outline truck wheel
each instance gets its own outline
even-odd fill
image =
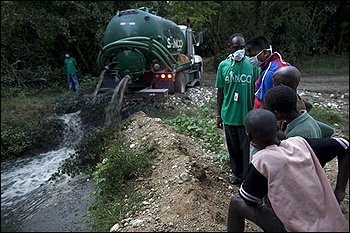
[[[197,63],[199,64],[195,64],[194,67],[197,71],[195,73],[195,79],[197,79],[197,81],[194,86],[200,86],[201,84],[202,74],[203,68],[202,63]]]
[[[202,75],[201,71],[197,71],[196,76],[197,76],[196,79],[198,79],[198,80],[195,85],[196,86],[201,86]]]
[[[175,93],[185,93],[187,85],[188,80],[187,82],[186,77],[184,73],[184,72],[181,71],[181,72],[176,73],[175,77],[174,90]]]

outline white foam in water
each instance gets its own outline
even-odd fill
[[[63,115],[58,118],[64,121],[65,127],[64,138],[62,147],[60,149],[41,154],[30,158],[20,159],[14,162],[3,162],[1,165],[1,207],[10,206],[24,199],[25,195],[36,189],[48,181],[52,174],[58,171],[59,167],[65,159],[75,152],[74,146],[81,140],[83,134],[79,115],[80,111],[79,112]]]
[[[38,155],[30,161],[22,161],[26,163],[25,165],[15,169],[10,169],[10,171],[6,171],[1,174],[1,205],[6,207],[8,200],[16,200],[16,202],[21,200],[20,196],[21,197],[39,187],[43,184],[49,179],[51,175],[55,173],[63,160],[69,157],[69,156],[76,151],[65,147],[55,151],[52,151]],[[18,162],[21,164],[21,161]]]

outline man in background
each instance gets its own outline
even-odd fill
[[[76,59],[73,57],[68,53],[66,53],[65,56],[64,64],[64,68],[66,72],[68,80],[69,92],[71,92],[71,94],[74,90],[76,94],[78,94],[80,89],[80,86],[77,74],[77,67],[76,69],[77,64]]]

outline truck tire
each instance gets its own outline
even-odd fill
[[[199,86],[201,85],[202,75],[202,63],[198,63],[194,65],[194,67],[197,71],[196,70],[195,76],[194,78],[198,80],[195,84],[194,86]]]
[[[199,71],[197,71],[196,75],[196,79],[198,79],[198,80],[195,85],[196,86],[201,86],[202,74],[200,69]]]
[[[187,83],[188,81],[183,71],[179,71],[181,72],[176,73],[175,77],[174,90],[175,93],[185,93],[185,92],[187,88]]]

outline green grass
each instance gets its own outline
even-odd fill
[[[210,150],[219,154],[222,153],[223,149],[222,144],[224,139],[223,138],[216,126],[216,113],[215,104],[212,102],[200,108],[196,109],[192,111],[184,111],[179,113],[175,118],[166,120],[165,121],[168,125],[172,126],[175,131],[185,134],[197,141],[206,149]]]
[[[349,55],[325,55],[323,56],[315,56],[306,58],[293,62],[292,65],[297,67],[300,71],[302,76],[305,75],[311,76],[316,75],[320,75],[324,76],[331,75],[349,75]],[[217,69],[214,57],[207,57],[203,59],[205,72],[216,72],[216,68]]]
[[[37,145],[39,140],[38,136],[42,127],[44,118],[46,115],[54,112],[54,104],[57,96],[54,94],[49,95],[47,94],[41,94],[33,95],[30,93],[23,92],[15,97],[1,98],[1,159],[13,158],[25,155],[27,153]]]
[[[40,145],[40,134],[43,126],[43,122],[48,115],[55,113],[55,108],[58,103],[75,97],[69,94],[66,87],[60,86],[55,86],[42,89],[11,87],[9,87],[2,91],[1,96],[1,159],[6,159],[24,156],[28,153],[35,149],[36,145]],[[95,80],[93,77],[87,76],[83,78],[81,85],[81,93],[92,93]]]
[[[325,55],[323,56],[317,56],[304,59],[300,61],[296,61],[293,65],[297,67],[300,71],[302,76],[303,75],[311,75],[309,76],[318,75],[326,76],[329,75],[349,75],[349,56],[347,55]]]
[[[89,209],[89,215],[92,219],[94,231],[99,231],[108,232],[111,227],[116,223],[121,221],[125,217],[127,213],[132,213],[139,209],[143,201],[146,197],[139,193],[135,192],[134,182],[130,182],[138,176],[146,172],[152,156],[156,155],[157,148],[155,145],[151,145],[143,151],[139,152],[132,151],[128,143],[119,138],[110,144],[102,157],[104,158],[101,162],[97,164],[92,174],[93,179],[98,186],[95,192],[95,201]]]
[[[327,108],[326,107],[314,106],[309,113],[312,116],[317,120],[327,124],[332,127],[334,128],[336,123],[338,125],[337,128],[339,128],[344,136],[348,138],[349,136],[349,113],[347,112],[338,113]]]

